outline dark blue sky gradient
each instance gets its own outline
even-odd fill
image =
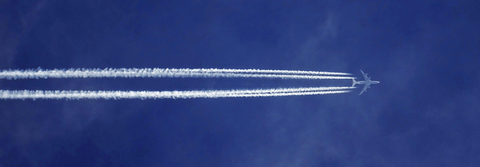
[[[11,100],[0,101],[0,166],[285,166],[477,166],[480,162],[480,90],[480,18],[477,1],[380,1],[376,2],[302,1],[152,1],[112,0],[57,1],[45,0],[19,1],[8,0],[0,3],[0,69],[127,68],[246,68],[348,72],[361,79],[359,68],[367,72],[372,79],[382,81],[359,97],[359,88],[348,94],[290,97],[199,99],[129,100]],[[350,86],[352,81],[257,79],[154,78],[116,79],[98,79],[0,80],[1,89],[16,90],[188,90],[245,89],[321,86]]]

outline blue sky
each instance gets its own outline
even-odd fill
[[[0,2],[0,57],[0,69],[123,68],[246,68],[348,72],[361,79],[359,68],[381,82],[359,97],[360,87],[348,94],[290,97],[200,99],[125,100],[0,100],[0,166],[472,166],[479,164],[480,146],[479,102],[480,20],[476,1],[384,1],[380,2],[296,1],[130,1],[94,1],[8,1]],[[189,90],[240,89],[336,85],[350,86],[352,81],[296,81],[272,79],[183,79],[148,78],[118,79],[76,79],[0,80],[1,89],[16,90]]]

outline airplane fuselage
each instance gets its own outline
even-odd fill
[[[367,83],[366,81],[356,81],[356,84],[367,84]],[[381,82],[378,81],[371,81],[367,82],[370,84],[377,84]]]

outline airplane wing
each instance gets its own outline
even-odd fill
[[[360,93],[359,95],[360,95],[365,92],[366,92],[368,87],[369,87],[370,84],[368,83],[366,83],[364,87]],[[363,73],[363,72],[362,71],[362,73]]]
[[[360,70],[363,75],[363,76],[365,80],[365,81],[370,80],[367,75],[368,74],[366,74],[361,70]]]

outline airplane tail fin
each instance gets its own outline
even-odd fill
[[[357,82],[356,81],[353,77],[352,79],[352,83],[353,82],[351,87],[354,87]]]

